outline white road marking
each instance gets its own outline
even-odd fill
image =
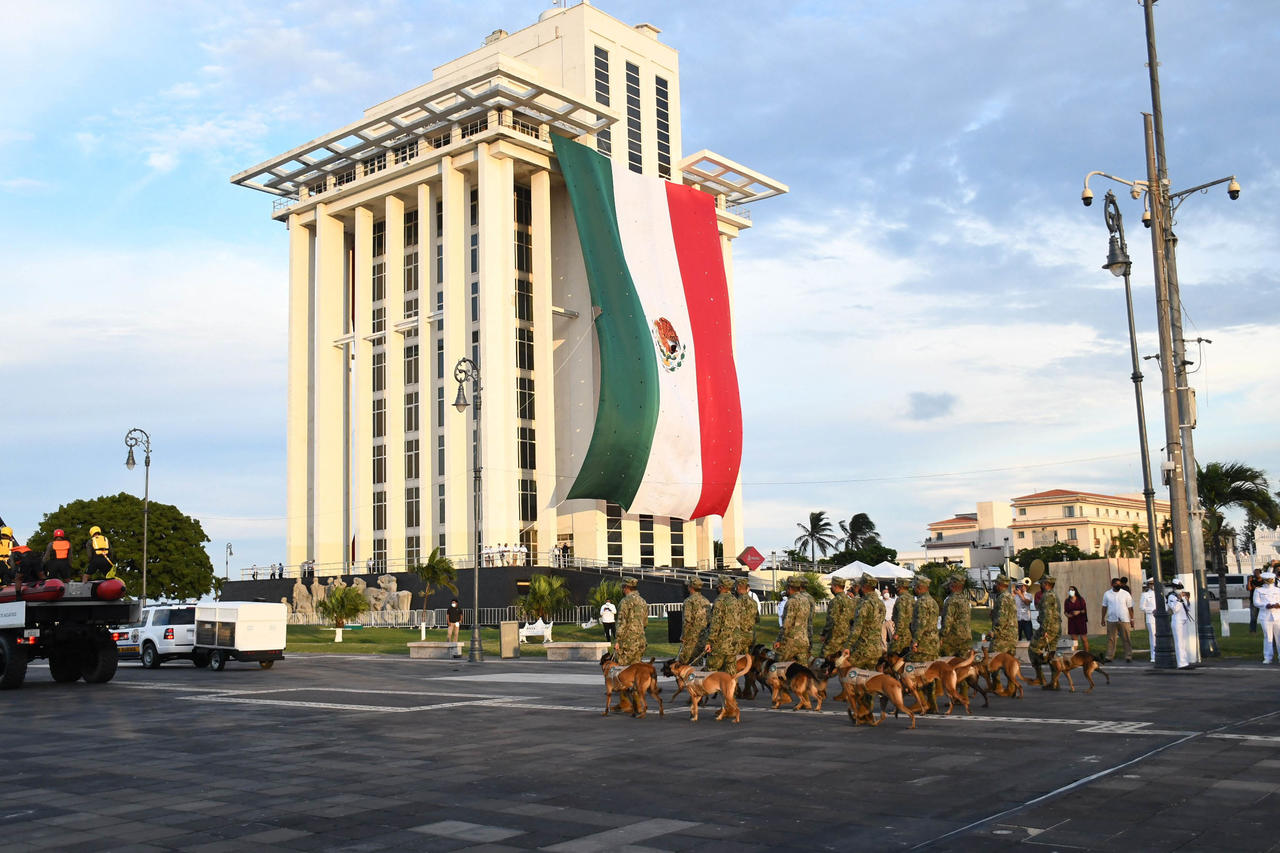
[[[597,670],[595,674],[579,673],[557,673],[503,672],[458,676],[436,676],[431,678],[432,681],[447,681],[491,683],[496,682],[530,684],[597,685],[603,685],[603,675]]]
[[[266,706],[304,708],[380,713],[404,713],[436,710],[464,706],[504,705],[508,700],[504,698],[489,698],[403,707],[322,702],[276,699],[261,699],[240,695],[233,696],[223,695],[196,695],[179,697],[183,700],[202,702],[214,702]]]

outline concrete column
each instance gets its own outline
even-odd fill
[[[289,319],[286,466],[287,479],[286,498],[286,565],[296,566],[310,557],[309,532],[311,471],[308,451],[311,439],[310,405],[311,401],[311,301],[314,243],[313,230],[302,225],[297,214],[291,214],[288,219],[289,239]]]
[[[387,426],[386,435],[386,533],[388,567],[399,570],[405,563],[405,475],[404,461],[405,437],[404,336],[391,328],[404,317],[404,202],[393,194],[385,198],[385,255],[386,267],[385,284],[386,330],[385,334]]]
[[[671,566],[671,555],[670,518],[658,516],[654,518],[654,555],[655,567]]]
[[[694,546],[694,565],[702,569],[710,570],[715,568],[715,560],[713,542],[713,531],[710,517],[703,517],[693,522],[694,530],[693,542]],[[688,539],[685,550],[688,551]],[[688,534],[688,527],[686,527],[686,537]]]
[[[346,246],[343,221],[327,213],[327,205],[319,204],[316,209],[314,324],[312,393],[314,401],[313,410],[311,459],[312,477],[311,515],[313,551],[310,557],[325,569],[345,564],[347,554],[345,504],[347,494],[344,432],[346,372],[348,368],[344,348],[334,345],[345,333]]]
[[[640,562],[639,533],[639,516],[624,513],[622,517],[622,560],[624,566],[638,566]]]
[[[556,483],[556,434],[554,364],[553,360],[554,344],[552,307],[552,266],[550,176],[547,170],[538,170],[531,175],[532,285],[533,290],[535,415],[537,467],[536,477],[538,496],[537,543],[540,551],[547,552],[556,544],[558,527],[555,497]]]
[[[742,479],[740,471],[731,499],[722,520],[722,536],[726,566],[737,568],[736,556],[745,549],[742,500]],[[735,360],[738,348],[737,343],[736,324],[733,320],[734,297],[732,251],[731,239],[726,234],[721,234],[720,239],[729,299],[731,327],[735,333],[733,337]]]
[[[435,440],[437,435],[435,393],[438,382],[435,377],[435,324],[423,319],[435,310],[435,290],[437,286],[434,243],[436,194],[424,183],[417,186],[419,274],[419,309],[417,325],[419,348],[419,383],[422,406],[420,414],[419,464],[421,501],[420,507],[422,550],[424,558],[438,543],[435,525],[439,521],[435,478],[436,470]]]
[[[354,210],[354,302],[352,310],[354,321],[353,362],[350,425],[351,458],[353,490],[351,502],[353,519],[354,553],[355,565],[362,567],[372,554],[373,519],[372,448],[372,350],[372,251],[373,210],[362,205]]]
[[[514,277],[514,183],[512,159],[492,157],[487,143],[479,143],[476,151],[479,197],[479,295],[480,365],[484,389],[481,431],[481,459],[484,470],[483,491],[483,530],[485,543],[518,543],[521,526],[518,498],[519,471],[516,450],[514,368],[515,364]]]
[[[587,560],[595,560],[602,564],[607,560],[607,518],[604,508],[604,501],[596,502],[598,508],[575,511],[570,516],[572,538],[573,556]]]
[[[446,552],[454,556],[468,556],[473,548],[470,532],[472,515],[471,413],[459,414],[451,406],[456,391],[452,368],[461,357],[470,357],[469,300],[466,266],[468,254],[468,195],[463,173],[454,167],[452,155],[441,159],[440,171],[442,176],[444,305],[443,317],[444,353],[444,384],[446,407],[443,430],[445,441],[446,463],[445,470]],[[433,348],[429,356],[430,376],[436,374],[436,354]],[[436,449],[434,442],[429,450],[435,462]]]

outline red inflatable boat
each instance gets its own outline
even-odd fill
[[[59,579],[48,579],[43,581],[32,583],[23,583],[21,601],[46,602],[60,600],[65,592],[65,584]],[[19,599],[15,592],[15,586],[11,584],[0,588],[0,603],[11,602]],[[123,594],[123,583],[117,597]]]

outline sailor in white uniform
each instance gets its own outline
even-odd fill
[[[1276,661],[1276,649],[1280,639],[1280,589],[1276,585],[1276,574],[1272,571],[1264,571],[1261,576],[1264,584],[1255,590],[1253,596],[1253,604],[1258,610],[1258,623],[1263,635],[1263,663],[1270,664]]]
[[[1149,651],[1151,663],[1155,661],[1155,621],[1156,599],[1152,578],[1144,578],[1143,583],[1143,591],[1140,596],[1139,609],[1143,612],[1148,633]]]
[[[1195,629],[1190,616],[1189,602],[1185,595],[1181,581],[1174,579],[1169,584],[1170,588],[1167,596],[1166,607],[1169,612],[1171,628],[1178,668],[1184,668],[1190,665],[1191,641],[1191,631]]]

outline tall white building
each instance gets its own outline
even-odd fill
[[[288,563],[314,560],[322,570],[373,559],[393,569],[421,559],[434,547],[464,562],[473,551],[472,453],[477,434],[484,475],[482,538],[489,545],[524,543],[534,562],[546,565],[551,547],[567,543],[578,560],[636,566],[708,566],[712,555],[712,521],[629,515],[603,501],[565,500],[593,424],[598,364],[591,303],[570,208],[552,149],[551,133],[569,136],[648,175],[694,185],[715,196],[721,245],[732,294],[731,241],[752,222],[741,204],[787,191],[784,185],[706,150],[683,156],[678,55],[649,23],[630,26],[585,3],[545,11],[536,23],[516,32],[494,31],[477,50],[434,69],[430,82],[366,110],[358,120],[237,174],[231,181],[278,196],[273,217],[289,230],[289,369],[287,459]],[[484,398],[478,426],[474,407],[455,412],[455,365],[465,356],[480,365]],[[743,549],[740,481],[720,526],[728,559]]]

